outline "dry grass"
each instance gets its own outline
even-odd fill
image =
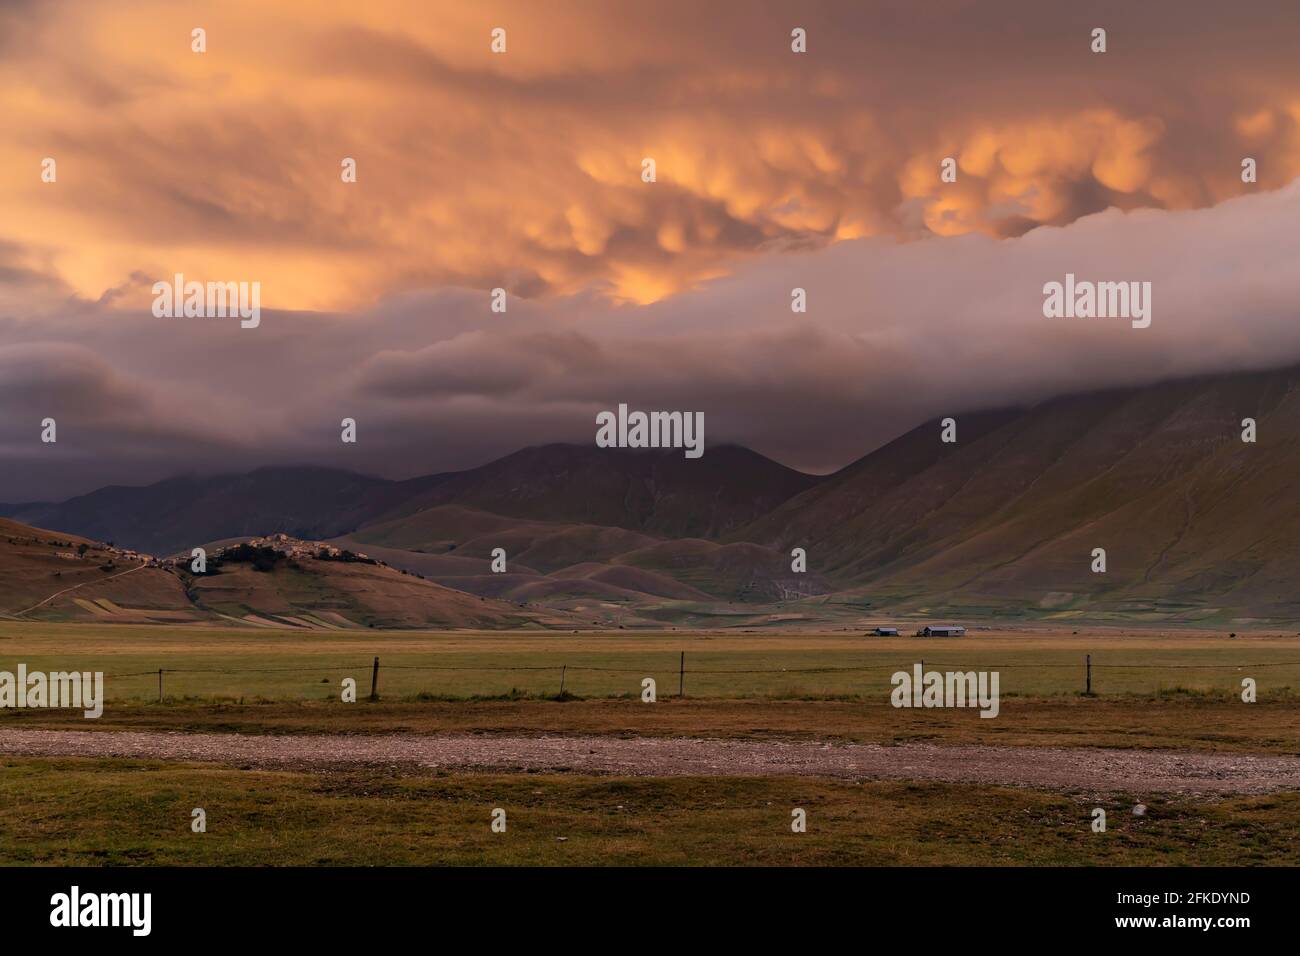
[[[1108,803],[1108,832],[1091,832],[1091,802],[1054,794],[990,787],[838,782],[815,779],[639,779],[554,776],[419,775],[377,772],[302,774],[107,760],[29,760],[0,758],[0,865],[521,865],[1220,865],[1300,863],[1300,846],[1293,838],[1300,821],[1300,794],[1206,802],[1149,801],[1149,815],[1133,818],[1129,798]],[[488,824],[494,807],[507,810],[507,833],[493,835]],[[791,809],[807,810],[807,834],[790,832]],[[191,809],[206,809],[208,832],[191,833]]]
[[[375,703],[276,702],[235,704],[175,701],[164,704],[121,704],[108,708],[101,719],[91,722],[71,712],[36,710],[0,711],[0,726],[108,731],[125,729],[248,733],[552,733],[760,738],[803,737],[890,744],[917,741],[957,744],[1166,748],[1300,755],[1300,700],[1253,704],[1195,697],[1156,700],[1020,699],[1004,702],[997,720],[981,720],[973,710],[897,710],[881,702],[746,700],[661,700],[652,706],[629,700],[382,701]]]

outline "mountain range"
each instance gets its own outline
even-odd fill
[[[268,468],[241,475],[173,478],[147,487],[108,487],[61,503],[0,506],[13,540],[37,528],[159,555],[276,532],[365,554],[379,564],[319,566],[298,598],[250,598],[226,595],[217,613],[238,619],[273,605],[292,618],[311,613],[311,593],[344,589],[343,577],[364,573],[375,580],[351,591],[348,621],[386,627],[471,621],[477,611],[483,626],[516,626],[524,617],[542,626],[857,623],[883,614],[1067,621],[1078,619],[1240,624],[1300,620],[1300,368],[1219,375],[1062,397],[1025,407],[955,414],[956,441],[945,442],[940,421],[927,422],[826,477],[803,474],[739,446],[708,447],[702,459],[686,460],[679,450],[625,450],[567,445],[529,447],[475,469],[393,481],[325,468]],[[397,614],[397,596],[378,615],[355,601],[388,575],[404,587],[440,588],[427,611]],[[203,584],[174,573],[190,610],[207,613]],[[807,572],[791,570],[793,549],[806,551]],[[477,605],[450,613],[453,593]],[[276,581],[278,569],[254,579],[263,591]],[[497,547],[505,551],[505,571],[490,566]],[[0,611],[21,610],[5,596]],[[57,600],[36,615],[59,613]]]
[[[59,503],[0,505],[0,515],[37,526],[70,531],[154,554],[171,554],[211,540],[281,531],[303,538],[330,538],[372,523],[400,520],[442,505],[459,505],[514,518],[612,526],[667,537],[717,537],[740,528],[819,480],[737,446],[712,447],[705,458],[687,461],[679,451],[635,451],[555,444],[524,449],[475,469],[393,481],[322,467],[266,467],[246,474],[178,477],[142,487],[111,486]]]

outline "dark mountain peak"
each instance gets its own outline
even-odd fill
[[[700,459],[686,459],[681,449],[606,449],[592,445],[552,444],[528,447],[468,471],[443,476],[435,485],[405,501],[384,518],[388,520],[450,503],[517,518],[611,526],[669,536],[716,537],[755,519],[781,502],[815,484],[820,479],[796,471],[739,446],[725,445],[708,449]]]

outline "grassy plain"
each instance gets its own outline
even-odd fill
[[[104,670],[109,700],[144,701],[158,699],[157,669],[164,668],[164,697],[215,702],[264,699],[289,701],[338,700],[341,679],[354,677],[363,696],[369,692],[372,658],[380,657],[379,693],[384,699],[428,698],[550,697],[563,691],[581,697],[636,697],[644,677],[654,677],[661,698],[677,693],[682,652],[685,656],[685,691],[689,698],[805,698],[886,699],[892,673],[924,660],[927,670],[998,670],[1003,698],[1073,696],[1085,691],[1085,656],[1092,655],[1092,693],[1103,696],[1237,695],[1244,676],[1256,680],[1261,702],[1300,693],[1300,635],[1278,631],[1239,635],[1173,630],[974,630],[964,638],[869,638],[860,633],[614,632],[609,633],[360,631],[312,632],[193,627],[24,623],[0,621],[0,670],[13,670],[20,661],[35,670]]]
[[[893,743],[920,741],[1041,746],[1170,747],[1250,753],[1300,754],[1300,637],[1282,632],[1243,634],[1111,629],[973,631],[964,639],[868,638],[858,632],[808,633],[302,632],[216,628],[0,622],[0,670],[104,670],[110,704],[97,722],[57,710],[2,710],[0,727],[51,727],[108,732],[127,729],[260,733],[575,733],[820,738]],[[1145,797],[1147,816],[1130,814],[1137,796],[1115,798],[1104,835],[1090,831],[1092,802],[1076,794],[985,786],[783,778],[630,778],[548,774],[484,774],[376,767],[291,773],[135,760],[0,757],[0,865],[518,864],[1125,865],[1300,864],[1300,793],[1212,800]],[[897,710],[889,706],[890,674],[922,660],[928,669],[999,670],[1003,700],[999,719],[982,721],[974,710]],[[373,657],[381,658],[378,702],[365,701]],[[1239,697],[1243,676],[1257,680],[1260,702],[1246,706]],[[655,677],[660,698],[654,706],[639,701],[641,679]],[[508,833],[492,834],[489,814],[495,806],[508,809]],[[342,704],[338,684],[355,677],[362,700]],[[189,831],[193,807],[208,808],[208,833]],[[808,833],[790,833],[790,810],[808,810]],[[686,654],[686,698],[675,697],[682,651]],[[1093,696],[1083,695],[1087,654],[1093,655]],[[157,668],[164,667],[164,700],[158,701]]]
[[[779,778],[602,778],[548,775],[404,774],[369,771],[337,774],[246,771],[218,767],[97,759],[39,760],[0,758],[0,865],[840,865],[1300,865],[1300,793],[1200,802],[1147,800],[1148,815],[1134,817],[1131,797],[1107,804],[1108,832],[1091,832],[1092,803],[1079,797],[1008,788]],[[495,807],[507,810],[507,832],[494,835],[488,824]],[[207,809],[207,833],[191,833],[191,810]],[[807,811],[807,833],[791,833],[791,809]]]

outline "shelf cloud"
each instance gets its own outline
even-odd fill
[[[704,412],[711,442],[738,441],[801,469],[830,471],[931,416],[1158,378],[1300,361],[1295,269],[1300,191],[1300,25],[1289,3],[1265,3],[1227,19],[1215,3],[1091,4],[1085,13],[1029,0],[998,5],[829,2],[790,8],[739,2],[630,4],[257,3],[233,0],[200,11],[144,0],[126,10],[56,0],[0,5],[0,208],[0,444],[6,460],[0,500],[43,498],[175,474],[307,461],[399,476],[474,464],[527,443],[593,440],[595,412],[621,403]],[[154,318],[150,287],[178,273],[202,282],[260,282],[262,323],[254,330],[226,318]],[[1090,282],[1150,282],[1153,322],[1043,316],[1043,286],[1071,275]],[[39,444],[39,421],[59,418],[58,448]],[[341,418],[357,419],[358,446],[338,442]],[[508,53],[490,53],[492,28],[508,29]],[[807,30],[808,53],[790,52],[791,28]],[[1106,27],[1108,52],[1090,52],[1089,32]],[[507,290],[507,312],[490,311],[490,292]],[[790,311],[792,289],[805,289],[807,313]],[[206,30],[207,52],[190,51],[193,28]],[[1257,182],[1242,182],[1243,159],[1255,161]],[[356,161],[356,183],[341,180],[343,160]],[[56,160],[57,180],[42,181],[43,160]],[[656,181],[641,180],[644,159],[655,159]],[[955,182],[940,178],[943,160],[954,160]]]

